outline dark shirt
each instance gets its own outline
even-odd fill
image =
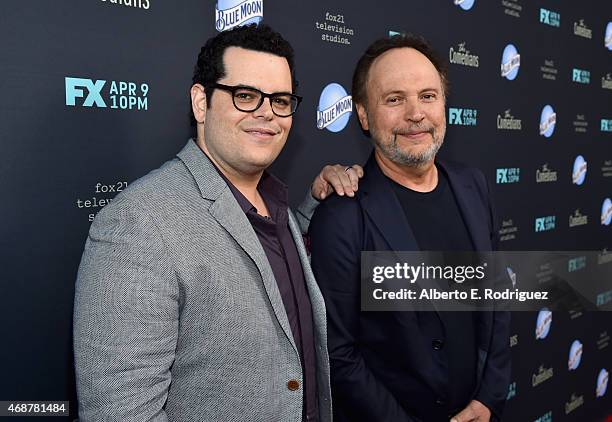
[[[316,386],[316,362],[311,304],[298,252],[288,225],[288,191],[286,186],[273,176],[265,172],[262,176],[257,188],[267,207],[270,217],[259,215],[257,210],[241,192],[229,181],[221,171],[217,168],[220,175],[226,182],[241,208],[245,213],[259,239],[271,267],[280,292],[290,325],[293,337],[299,353],[303,372],[303,419],[309,421],[318,421]]]
[[[411,190],[391,180],[394,191],[402,207],[420,250],[425,251],[470,251],[475,249],[445,172],[438,165],[438,184],[433,191],[424,193]],[[473,312],[438,312],[444,325],[446,334],[442,350],[445,354],[449,367],[449,412],[454,413],[462,409],[469,403],[476,384],[476,365],[477,353],[474,318]]]

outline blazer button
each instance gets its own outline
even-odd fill
[[[438,350],[442,349],[443,345],[443,341],[438,339],[436,339],[432,341],[432,346],[434,350]]]
[[[287,386],[290,391],[294,391],[298,390],[300,386],[299,381],[295,380],[296,379],[292,379],[287,382]]]

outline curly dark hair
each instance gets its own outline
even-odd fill
[[[192,83],[204,85],[207,104],[209,108],[214,89],[213,85],[225,76],[225,69],[223,61],[224,52],[229,47],[239,47],[250,50],[269,53],[286,58],[291,73],[293,93],[297,89],[298,82],[295,76],[294,63],[294,51],[290,43],[268,25],[262,24],[251,24],[236,27],[230,30],[221,32],[207,41],[200,51],[194,71]],[[191,124],[195,126],[195,119],[191,111]]]
[[[362,55],[357,64],[353,75],[352,84],[352,97],[354,102],[360,104],[366,104],[367,98],[367,94],[366,85],[369,71],[373,62],[384,53],[392,49],[399,48],[412,48],[425,55],[438,71],[442,84],[444,95],[448,94],[449,85],[447,75],[447,65],[445,61],[441,59],[428,42],[421,36],[417,36],[410,34],[399,34],[375,40],[367,49],[366,52]]]

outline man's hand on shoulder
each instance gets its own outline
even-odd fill
[[[453,417],[450,422],[490,422],[491,412],[485,405],[480,402],[476,400],[472,400],[467,406],[467,407],[458,414]]]
[[[346,195],[352,198],[358,189],[359,179],[364,176],[363,168],[356,164],[350,166],[346,166],[339,164],[334,165],[326,165],[314,180],[311,186],[311,193],[314,198],[320,201],[324,199],[334,192],[341,196]]]

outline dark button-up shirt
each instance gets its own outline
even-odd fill
[[[316,386],[316,362],[311,304],[298,252],[288,225],[288,195],[287,186],[271,175],[264,172],[257,188],[267,207],[270,217],[265,217],[257,213],[257,210],[241,192],[229,181],[221,171],[217,168],[220,175],[226,182],[241,208],[245,213],[258,237],[271,267],[281,295],[296,346],[300,355],[303,374],[303,418],[308,421],[318,420]]]

